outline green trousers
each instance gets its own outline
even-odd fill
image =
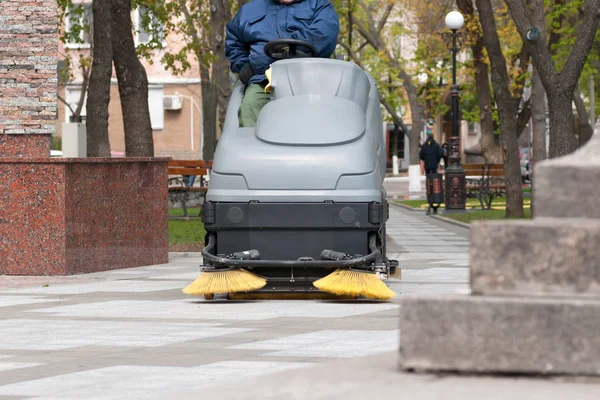
[[[270,93],[264,93],[264,86],[260,84],[250,84],[246,89],[241,105],[238,112],[239,124],[240,127],[254,127],[261,109],[270,101]]]

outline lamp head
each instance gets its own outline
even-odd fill
[[[463,16],[460,12],[456,11],[451,11],[446,15],[445,20],[446,26],[451,30],[456,30],[461,29],[464,25],[464,18]]]

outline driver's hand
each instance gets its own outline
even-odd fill
[[[252,78],[254,74],[252,69],[249,63],[248,63],[243,66],[238,75],[238,76],[240,80],[244,85],[248,83],[248,81]]]

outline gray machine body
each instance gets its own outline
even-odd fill
[[[207,202],[229,202],[236,203],[259,202],[263,203],[382,202],[385,197],[383,186],[386,165],[385,141],[378,92],[374,80],[355,64],[329,59],[304,58],[277,61],[272,65],[271,94],[272,100],[262,109],[255,128],[239,128],[238,111],[243,96],[244,86],[239,82],[233,89],[222,134],[214,158],[207,198]]]

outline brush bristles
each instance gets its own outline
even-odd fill
[[[313,285],[322,291],[332,293],[339,295],[362,296],[374,299],[387,300],[395,297],[396,293],[387,287],[376,274],[354,270],[346,270],[338,269],[329,275],[314,282]]]
[[[193,282],[182,291],[189,295],[208,295],[222,293],[227,293],[246,292],[256,290],[265,286],[267,281],[263,278],[243,269],[238,269],[234,270],[228,270],[220,272],[207,272],[203,273]]]

